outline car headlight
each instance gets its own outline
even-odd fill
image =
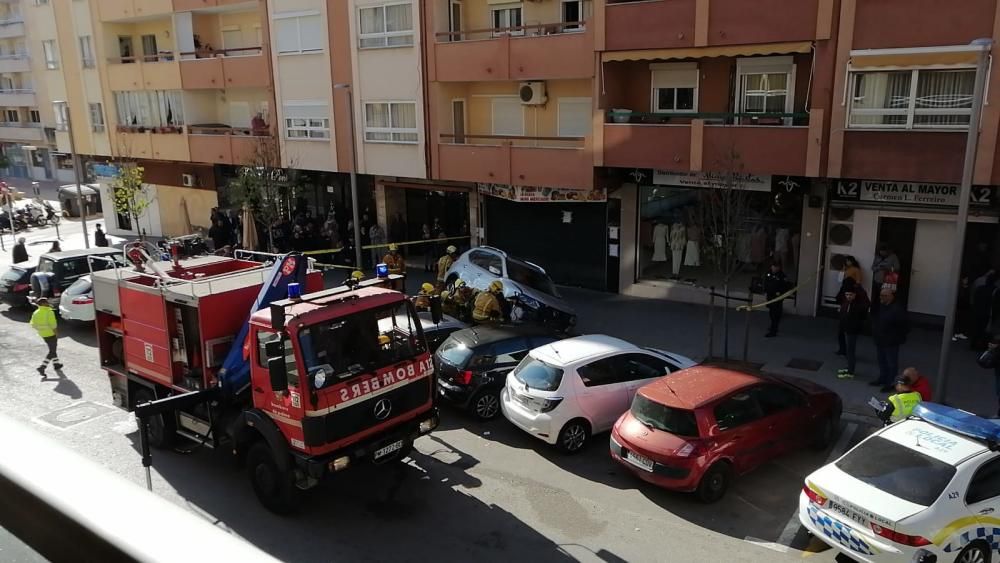
[[[522,305],[529,309],[536,310],[541,307],[541,303],[537,300],[529,296],[521,294],[518,298]]]

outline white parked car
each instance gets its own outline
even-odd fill
[[[92,284],[90,275],[84,275],[71,284],[63,293],[59,302],[59,313],[62,319],[84,322],[95,322],[95,310]]]
[[[695,365],[694,361],[686,357],[655,349],[643,348],[619,339],[603,335],[588,335],[558,341],[532,350],[508,376],[501,397],[502,410],[507,419],[526,432],[569,453],[580,451],[593,434],[609,431],[617,419],[628,409],[637,390],[644,385],[665,375]]]
[[[928,403],[916,406],[913,416],[874,433],[840,458],[808,476],[800,496],[799,519],[813,535],[857,561],[870,563],[887,562],[936,561],[940,563],[987,563],[994,559],[1000,535],[1000,423],[949,407]]]

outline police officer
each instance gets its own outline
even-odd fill
[[[439,287],[443,289],[447,273],[454,263],[455,259],[457,256],[457,248],[453,245],[449,245],[446,249],[446,254],[439,259],[437,266],[437,282]]]
[[[500,299],[503,294],[503,286],[501,280],[495,280],[490,283],[487,291],[482,292],[476,297],[472,317],[476,323],[495,323],[500,322],[503,318],[503,310],[501,306]]]
[[[430,311],[431,307],[431,296],[433,296],[436,288],[431,284],[426,282],[422,284],[420,292],[414,297],[414,307],[418,312],[425,311]]]
[[[896,394],[889,396],[888,401],[892,407],[890,421],[895,422],[905,419],[910,415],[917,404],[921,402],[922,398],[919,392],[913,390],[910,380],[905,376],[901,376],[895,382],[896,390]]]
[[[767,305],[770,317],[770,324],[769,329],[765,336],[769,338],[777,336],[778,328],[783,312],[783,300],[777,300],[777,297],[786,291],[788,282],[779,262],[773,261],[768,272],[765,276],[763,283],[766,301],[776,300],[774,302]]]
[[[388,267],[388,271],[390,275],[394,274],[404,276],[403,279],[393,281],[390,287],[395,290],[400,291],[405,293],[405,282],[406,266],[405,261],[399,252],[398,245],[393,243],[388,246],[388,253],[382,258],[382,262]]]
[[[42,380],[46,379],[46,369],[51,361],[58,372],[63,366],[57,355],[57,322],[55,314],[50,305],[47,298],[41,297],[36,302],[37,308],[33,313],[30,320],[30,324],[46,344],[48,351],[46,356],[41,365],[37,368]]]

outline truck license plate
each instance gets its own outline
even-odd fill
[[[373,456],[374,460],[378,460],[403,448],[403,440],[399,440],[390,444],[380,448],[375,451]]]

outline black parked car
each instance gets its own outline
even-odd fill
[[[565,337],[539,326],[520,325],[516,326],[479,326],[457,331],[441,344],[434,356],[439,397],[468,411],[481,420],[493,420],[500,412],[500,394],[506,380],[507,373],[517,366],[530,350],[550,343]]]
[[[31,289],[30,280],[31,275],[35,272],[36,268],[34,264],[23,263],[11,266],[0,278],[0,301],[13,307],[24,307],[28,305],[28,297]]]

